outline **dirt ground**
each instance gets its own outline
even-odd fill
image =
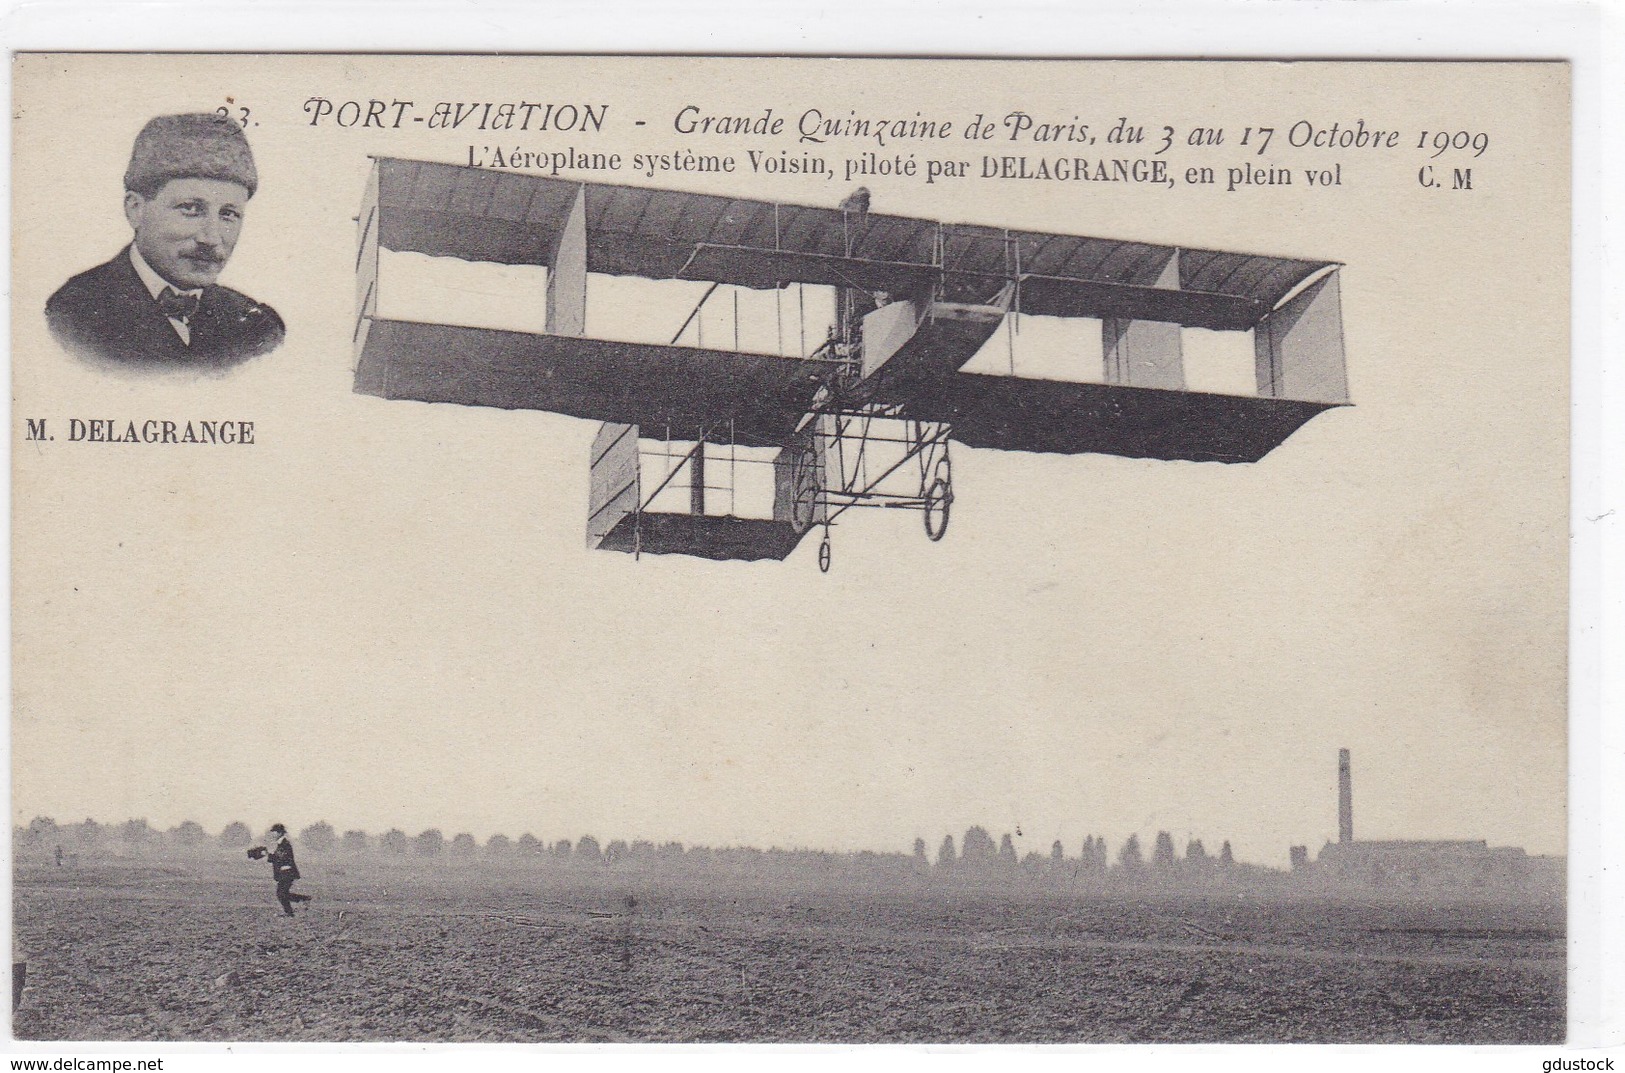
[[[300,887],[317,898],[293,920],[280,915],[265,869],[222,859],[18,865],[14,887],[14,960],[27,963],[26,986],[12,1028],[18,1038],[50,1040],[775,1041],[879,1042],[1378,1041],[1485,1043],[1561,1041],[1564,1029],[1564,930],[1560,908],[1344,903],[1234,891],[1152,898],[1107,892],[892,889],[762,887],[747,881],[682,882],[610,868],[582,872],[309,858]]]

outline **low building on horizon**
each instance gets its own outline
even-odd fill
[[[1395,892],[1411,891],[1514,896],[1528,898],[1562,897],[1566,880],[1566,857],[1530,855],[1521,847],[1489,845],[1485,839],[1359,840],[1354,837],[1351,761],[1348,748],[1339,751],[1339,840],[1326,842],[1311,863],[1306,846],[1292,846],[1293,875],[1332,889]]]

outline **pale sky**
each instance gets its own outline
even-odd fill
[[[1288,846],[1336,837],[1336,750],[1353,749],[1357,835],[1374,838],[1474,837],[1548,853],[1564,850],[1568,346],[1566,69],[1554,66],[828,64],[295,58],[262,61],[93,57],[21,61],[16,72],[13,818],[267,823],[610,839],[903,850],[979,824],[1044,853],[1057,837],[1074,856],[1086,835],[1230,839],[1241,858],[1285,865]],[[310,129],[300,105],[314,93],[363,99],[607,101],[613,118],[596,145],[732,149],[670,133],[677,107],[1009,113],[1226,127],[1356,118],[1416,133],[1441,120],[1491,131],[1491,148],[1471,164],[1471,193],[1420,188],[1428,153],[1336,154],[1280,147],[1268,159],[1296,170],[1342,160],[1343,187],[1209,189],[867,179],[876,212],[1339,261],[1352,407],[1317,417],[1256,466],[955,451],[956,505],[946,540],[927,543],[915,514],[852,511],[836,530],[834,571],[818,573],[814,536],[784,563],[732,564],[584,549],[589,422],[551,415],[379,400],[351,392],[354,217],[372,154],[459,161],[467,133]],[[50,292],[127,241],[118,186],[133,135],[150,114],[214,107],[229,95],[250,108],[262,186],[224,281],[278,308],[290,331],[282,351],[219,380],[126,379],[79,367],[54,347],[38,314]],[[386,264],[384,307],[460,310],[468,322],[536,320],[539,275],[399,257]],[[22,442],[22,416],[254,420],[254,447],[180,449]],[[609,177],[617,181],[835,206],[850,185],[789,177]],[[591,327],[606,335],[672,332],[688,308],[673,284],[674,316],[630,288],[593,279]],[[1098,377],[1099,340],[1035,321],[1017,339],[1019,372]],[[1245,339],[1194,340],[1193,385],[1247,390]],[[1183,149],[1176,163],[1227,165],[1244,150]],[[593,136],[528,135],[523,145],[558,149]],[[155,84],[150,62],[185,73]]]

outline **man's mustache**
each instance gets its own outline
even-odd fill
[[[226,259],[222,252],[212,248],[199,246],[178,255],[183,259],[202,264],[223,265]]]

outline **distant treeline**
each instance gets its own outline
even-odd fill
[[[448,837],[433,827],[412,836],[397,828],[378,834],[354,829],[340,832],[326,822],[317,822],[292,835],[300,855],[367,855],[413,859],[431,858],[561,866],[639,866],[820,873],[862,871],[938,876],[1021,875],[1054,878],[1156,878],[1192,880],[1278,872],[1235,862],[1228,840],[1212,855],[1199,838],[1188,841],[1181,853],[1169,832],[1159,832],[1148,856],[1133,834],[1111,854],[1103,836],[1086,836],[1076,855],[1068,855],[1061,841],[1054,841],[1048,854],[1031,852],[1019,857],[1010,833],[996,841],[981,825],[969,828],[957,845],[952,835],[945,837],[932,857],[923,838],[916,838],[911,853],[734,847],[686,846],[682,843],[616,839],[604,844],[591,835],[545,842],[528,833],[513,839],[498,833],[481,844],[467,832]],[[105,825],[92,820],[63,825],[42,816],[14,832],[14,844],[32,858],[71,860],[81,853],[118,855],[242,851],[259,837],[246,823],[231,823],[215,836],[192,820],[163,831],[140,819]]]

